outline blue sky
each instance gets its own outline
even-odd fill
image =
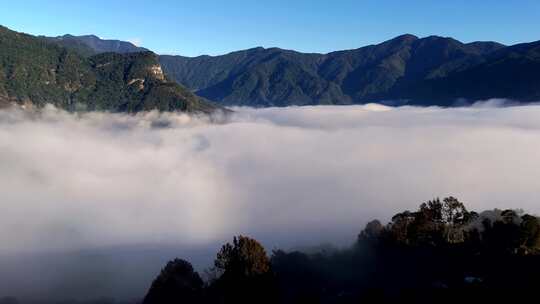
[[[18,31],[44,35],[81,34],[95,34],[101,37],[135,41],[157,53],[166,54],[178,54],[191,56],[203,54],[215,55],[257,46],[286,48],[307,52],[327,52],[335,50],[354,48],[383,41],[404,33],[409,33],[421,36],[433,35],[450,36],[465,42],[477,40],[493,40],[508,44],[540,40],[540,0],[511,1],[461,0],[446,1],[426,0],[409,1],[333,0],[273,0],[229,0],[225,1],[209,0],[187,1],[178,0],[150,1],[131,0],[55,1],[21,0],[3,4],[0,13],[0,23]]]

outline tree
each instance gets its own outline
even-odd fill
[[[415,214],[409,211],[404,211],[393,216],[392,221],[389,225],[390,233],[391,238],[395,241],[399,243],[403,243],[407,244],[410,242],[409,235],[409,227],[411,223],[415,220]]]
[[[160,304],[193,303],[201,303],[203,299],[203,282],[198,273],[194,271],[192,265],[186,261],[179,258],[169,262],[153,282],[148,293],[144,299],[143,304]]]
[[[234,237],[232,244],[228,243],[222,246],[221,250],[218,252],[217,257],[214,263],[215,267],[222,272],[223,275],[232,276],[251,277],[267,273],[270,269],[270,262],[267,256],[264,248],[260,243],[253,239],[245,236]]]
[[[442,219],[445,225],[445,239],[447,243],[461,243],[465,241],[465,236],[463,227],[471,221],[475,219],[475,215],[468,212],[464,204],[454,197],[451,196],[443,199],[442,210]]]
[[[384,227],[379,220],[373,220],[368,223],[364,229],[360,234],[359,237],[359,241],[361,241],[376,242],[379,238],[381,234],[384,230]]]
[[[298,251],[288,252],[277,250],[273,252],[271,259],[273,272],[274,270],[279,287],[282,303],[318,303],[317,299],[323,294],[328,280],[329,274],[318,267],[324,259],[320,259]]]
[[[532,216],[528,214],[526,214],[521,217],[522,221],[520,227],[521,225],[521,240],[522,246],[525,249],[525,253],[536,252],[540,247],[540,221],[536,216]]]
[[[454,197],[451,196],[443,199],[442,210],[441,209],[442,215],[442,219],[446,224],[451,225],[459,225],[463,224],[465,219],[468,212],[464,204]]]
[[[263,246],[254,239],[244,236],[239,236],[234,238],[232,243],[225,244],[218,253],[214,264],[216,269],[221,275],[210,287],[214,302],[229,303],[274,303],[277,295],[275,281],[272,273],[270,269],[270,261]]]
[[[520,250],[522,239],[522,228],[520,225],[521,220],[516,211],[509,209],[504,211],[496,210],[495,209],[493,214],[497,216],[493,221],[488,218],[483,220],[483,224],[482,241],[485,252],[489,254],[500,255],[517,254]]]
[[[443,222],[443,204],[441,203],[439,197],[435,199],[427,202],[428,203],[423,203],[420,207],[419,214],[423,216],[426,221],[430,221],[432,222],[439,223]]]
[[[414,212],[406,211],[398,214],[393,217],[388,229],[393,240],[399,243],[411,245],[430,246],[437,246],[445,244],[456,243],[461,243],[465,241],[465,234],[464,227],[479,216],[473,212],[468,212],[463,203],[453,197],[446,197],[442,201],[438,198],[431,200],[420,205],[418,211]]]

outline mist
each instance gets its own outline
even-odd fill
[[[0,283],[0,295],[36,297],[141,297],[165,260],[178,256],[194,261],[199,269],[209,266],[216,248],[236,234],[246,234],[260,240],[268,250],[331,243],[341,247],[352,243],[367,221],[374,218],[386,221],[398,211],[415,208],[421,203],[435,197],[456,196],[471,209],[479,211],[496,208],[520,208],[531,213],[539,213],[538,194],[540,169],[540,105],[501,107],[496,100],[466,108],[448,108],[390,107],[374,104],[354,106],[322,106],[256,109],[238,108],[220,124],[205,118],[180,114],[151,112],[132,115],[100,113],[72,114],[50,107],[36,112],[16,108],[0,110]]]

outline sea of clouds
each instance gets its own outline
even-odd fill
[[[185,253],[183,257],[209,264],[216,248],[236,234],[246,234],[261,240],[268,249],[313,245],[328,242],[340,245],[350,244],[368,220],[378,218],[384,221],[403,209],[414,209],[425,200],[452,195],[465,202],[469,209],[520,208],[532,213],[540,213],[540,105],[499,107],[495,101],[468,108],[404,107],[393,108],[375,104],[352,106],[323,106],[256,109],[237,107],[232,115],[212,120],[180,114],[151,112],[134,115],[96,113],[74,114],[48,107],[39,112],[14,109],[0,110],[0,266],[9,270],[12,285],[0,290],[0,294],[40,286],[42,296],[53,287],[43,282],[53,282],[61,290],[65,285],[62,266],[71,273],[69,281],[88,279],[91,272],[102,277],[118,275],[118,282],[92,286],[81,284],[90,296],[98,292],[113,296],[124,289],[124,296],[148,282],[167,258],[182,254],[182,249],[209,248],[207,257],[202,253]],[[54,264],[55,259],[69,252],[84,252],[91,256],[77,255],[72,263]],[[28,284],[26,272],[40,271],[46,279]],[[121,257],[127,253],[141,252],[129,261]],[[78,271],[74,264],[91,263]],[[40,263],[27,260],[40,255]]]

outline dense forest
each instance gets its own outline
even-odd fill
[[[259,107],[274,106],[379,103],[394,105],[410,104],[419,105],[461,106],[480,100],[503,98],[525,103],[534,102],[540,99],[540,41],[507,46],[496,42],[480,41],[465,43],[449,37],[431,36],[422,38],[406,34],[381,43],[350,50],[337,51],[326,54],[305,53],[277,48],[265,48],[259,47],[218,56],[202,56],[194,57],[159,55],[159,61],[166,75],[203,97],[225,106],[241,105]],[[129,53],[148,51],[127,42],[100,39],[94,36],[76,36],[66,35],[46,40],[75,51],[84,56],[89,56],[105,52]]]
[[[263,247],[254,239],[244,236],[235,237],[232,242],[225,244],[217,254],[214,267],[205,273],[206,281],[199,275],[187,261],[179,259],[169,262],[155,280],[144,300],[143,304],[196,303],[352,303],[394,302],[433,303],[477,300],[499,302],[535,294],[540,267],[540,222],[537,217],[514,210],[495,210],[479,213],[467,210],[463,203],[452,197],[437,199],[421,204],[416,212],[404,211],[393,216],[390,223],[384,225],[378,220],[370,221],[359,235],[354,245],[346,249],[328,250],[316,253],[290,252],[275,249],[269,257]]]
[[[142,303],[147,304],[198,303],[389,303],[393,302],[432,303],[454,303],[458,301],[507,302],[535,295],[540,271],[540,218],[517,210],[492,210],[479,213],[468,210],[457,198],[449,197],[442,200],[436,199],[421,204],[417,211],[406,211],[396,214],[386,226],[377,220],[370,221],[359,234],[353,245],[344,249],[327,249],[310,253],[295,251],[273,250],[270,255],[256,239],[241,235],[233,238],[232,242],[224,244],[216,256],[214,266],[199,274],[188,261],[178,258],[167,263],[152,283]],[[1,304],[18,304],[15,298],[0,299]],[[111,300],[98,300],[90,303],[95,304],[119,303]]]
[[[39,37],[63,47],[77,51],[81,55],[88,57],[102,53],[106,53],[111,52],[123,54],[129,53],[144,52],[151,51],[145,48],[138,47],[131,43],[126,41],[101,39],[94,35],[89,35],[75,36],[67,34],[62,36],[52,37],[41,36]]]
[[[134,112],[152,110],[198,112],[209,113],[218,108],[182,86],[167,79],[163,73],[156,54],[149,52],[143,52],[122,54],[116,53],[103,53],[89,57],[80,54],[78,49],[67,48],[47,39],[16,32],[0,26],[0,106],[18,104],[39,107],[49,104],[70,111],[91,111]]]
[[[540,42],[526,43],[510,46],[506,46],[493,42],[481,42],[463,43],[452,38],[433,36],[421,38],[411,35],[403,35],[379,44],[325,54],[311,54],[276,48],[256,48],[213,57],[209,56],[188,57],[178,56],[160,56],[160,61],[166,74],[178,82],[193,90],[199,95],[224,105],[271,106],[342,104],[361,104],[373,102],[395,105],[409,104],[425,106],[437,105],[442,106],[467,105],[479,100],[494,98],[504,98],[526,103],[540,100]]]

